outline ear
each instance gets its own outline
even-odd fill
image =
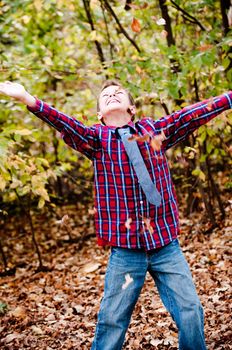
[[[132,116],[134,116],[136,113],[136,109],[135,105],[131,105],[128,109],[128,113]]]

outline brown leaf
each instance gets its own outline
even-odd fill
[[[91,209],[91,208],[88,209],[88,213],[91,215],[95,215],[93,214],[97,213],[97,209],[95,207]]]
[[[20,318],[22,319],[26,317],[26,309],[24,307],[20,306],[17,307],[9,313],[16,318]]]
[[[128,218],[125,223],[125,227],[128,229],[130,229],[131,228],[132,218]]]
[[[207,106],[206,107],[207,110],[209,111],[213,110],[213,106],[214,100],[212,97],[208,102]]]
[[[154,232],[153,226],[152,228],[150,221],[151,223],[151,218],[149,218],[143,217],[143,219],[145,226],[150,233],[153,234]]]
[[[202,46],[198,47],[198,50],[202,52],[206,51],[212,48],[214,46],[210,44],[206,44],[204,45],[200,45]]]
[[[84,265],[84,267],[80,270],[85,273],[90,273],[95,271],[102,265],[99,263],[94,261],[89,263],[88,263]]]
[[[162,130],[161,134],[157,135],[152,138],[150,143],[152,148],[155,150],[153,151],[160,151],[162,144],[162,143],[166,138],[166,137],[163,131]]]
[[[61,224],[65,226],[66,226],[70,223],[70,219],[68,215],[67,214],[63,216],[61,220]]]
[[[88,121],[88,117],[86,115],[82,115],[82,119],[85,121]]]
[[[24,337],[23,336],[23,334],[15,333],[10,333],[12,334],[8,334],[3,340],[4,340],[6,344],[11,342],[16,339]]]
[[[128,141],[132,141],[134,140],[138,142],[148,142],[150,140],[150,136],[149,134],[145,134],[141,136],[139,135],[133,135],[128,138]]]
[[[140,22],[136,19],[134,17],[131,25],[132,30],[137,33],[139,33],[141,31],[141,27]]]

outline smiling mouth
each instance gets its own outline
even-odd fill
[[[108,101],[107,105],[108,105],[113,102],[116,102],[120,103],[120,101],[116,99],[111,99],[113,100]]]

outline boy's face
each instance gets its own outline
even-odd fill
[[[122,88],[121,87],[112,85],[113,86],[109,86],[103,90],[100,94],[99,99],[99,115],[103,117],[110,116],[111,113],[116,111],[121,114],[123,113],[123,114],[127,113],[130,108],[132,107],[129,98],[128,93]]]

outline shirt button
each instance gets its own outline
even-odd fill
[[[141,199],[140,204],[143,204],[143,201]]]
[[[144,224],[144,221],[142,221],[142,224]]]

